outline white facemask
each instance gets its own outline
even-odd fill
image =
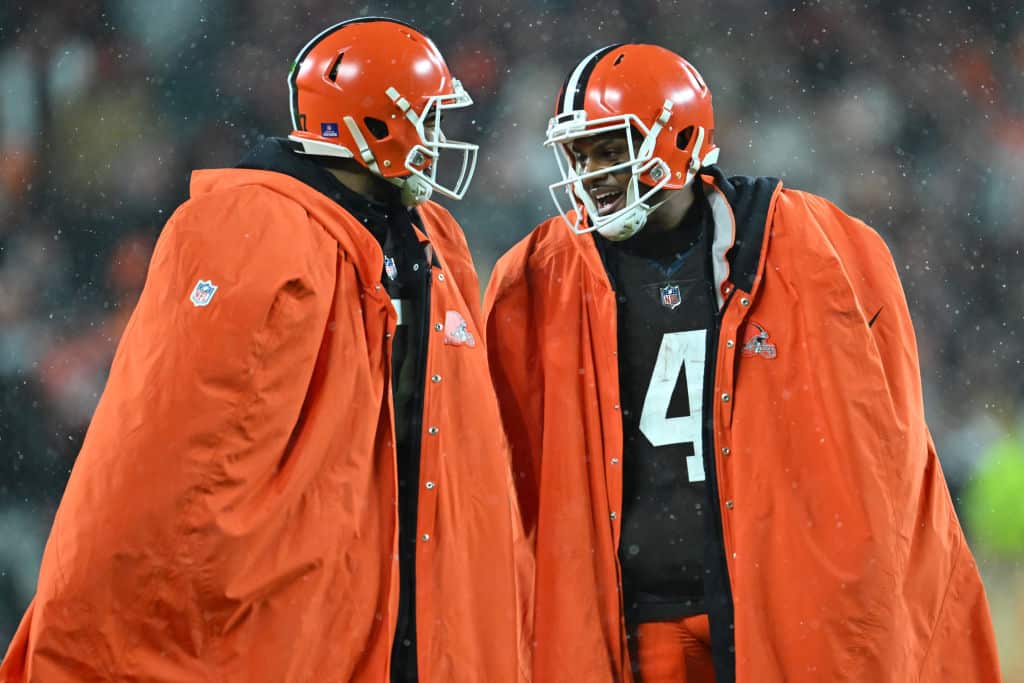
[[[402,163],[410,175],[385,179],[401,189],[402,202],[407,206],[414,206],[428,200],[435,191],[440,195],[458,200],[463,198],[474,175],[479,147],[475,144],[447,139],[441,129],[441,119],[446,110],[471,106],[472,100],[459,81],[453,79],[453,93],[430,97],[422,112],[417,114],[406,99],[393,87],[388,87],[386,93],[413,126],[420,141],[411,147]],[[383,177],[379,163],[354,119],[346,115],[343,120],[356,145],[357,150],[350,150],[343,146],[327,142],[292,135],[288,138],[300,144],[305,154],[351,158],[358,155],[369,170],[379,176]],[[461,153],[461,165],[457,173],[452,181],[447,183],[438,178],[443,149],[447,160],[450,153]]]
[[[595,231],[612,241],[620,241],[633,236],[643,228],[651,214],[665,202],[652,202],[656,193],[669,183],[672,171],[665,161],[653,155],[658,138],[670,117],[673,103],[666,99],[661,113],[650,129],[632,113],[589,120],[585,111],[577,110],[552,117],[549,122],[545,144],[553,150],[563,180],[550,185],[549,190],[557,208],[567,226],[577,235]],[[579,173],[567,150],[567,145],[574,140],[621,130],[628,148],[628,158],[623,162],[587,173]],[[601,215],[592,197],[585,190],[584,181],[626,170],[630,171],[624,207],[607,215]],[[695,158],[688,169],[683,187],[687,187],[701,166],[716,162],[718,149],[714,149],[703,159]],[[640,178],[646,174],[655,182],[653,186],[640,184]],[[703,128],[699,128],[695,150],[700,149],[704,134]],[[633,132],[643,135],[639,146],[634,144]],[[567,197],[569,206],[563,205]]]

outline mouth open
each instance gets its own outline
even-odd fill
[[[590,190],[590,195],[597,207],[599,215],[607,215],[621,209],[625,201],[625,193],[620,189],[608,187],[601,187]]]

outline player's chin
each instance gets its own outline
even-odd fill
[[[629,224],[624,221],[612,221],[610,224],[598,229],[599,233],[608,240],[614,242],[620,242],[628,239],[639,233],[639,228]]]

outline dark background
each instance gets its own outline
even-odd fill
[[[714,92],[721,165],[727,173],[780,175],[788,185],[822,194],[876,228],[891,245],[916,325],[930,425],[946,474],[989,589],[1008,681],[1024,680],[1019,644],[1024,636],[1024,451],[1020,438],[1024,404],[1024,257],[1024,14],[1010,2],[824,2],[607,0],[587,5],[560,0],[407,3],[403,2],[51,0],[0,4],[0,653],[31,596],[47,529],[103,384],[117,340],[143,283],[150,252],[163,222],[185,197],[190,168],[231,165],[262,136],[289,132],[286,75],[295,54],[317,31],[340,20],[371,13],[410,21],[432,37],[477,103],[468,115],[445,117],[453,135],[482,145],[476,179],[466,201],[448,204],[464,227],[484,284],[496,257],[552,211],[546,185],[557,177],[554,161],[540,143],[558,88],[576,62],[597,47],[614,42],[656,42],[689,57]]]

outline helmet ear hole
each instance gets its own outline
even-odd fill
[[[677,133],[676,146],[681,150],[685,150],[693,135],[694,130],[694,126],[689,126]]]
[[[377,140],[381,140],[385,138],[389,135],[389,131],[386,121],[371,117],[366,117],[363,121],[367,129]]]

